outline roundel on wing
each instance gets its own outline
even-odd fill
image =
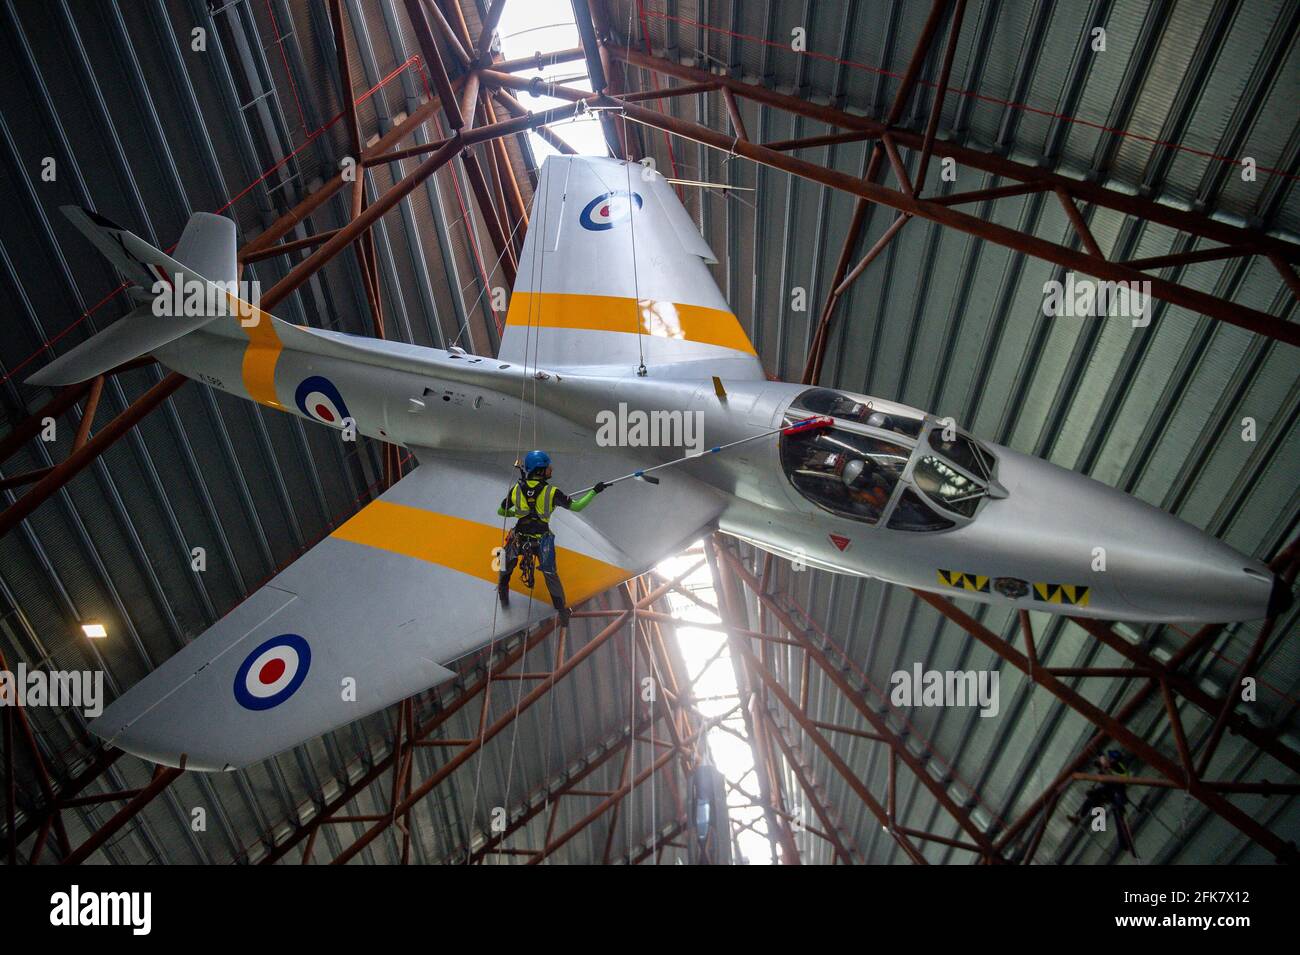
[[[632,201],[639,209],[644,205],[641,194],[624,191],[612,191],[594,197],[584,208],[579,216],[582,227],[591,231],[601,231],[611,229],[615,224],[628,218]]]
[[[295,395],[296,405],[302,413],[323,423],[341,427],[344,420],[350,416],[346,405],[337,387],[328,379],[322,376],[312,376],[305,379],[298,385]]]
[[[236,673],[233,689],[237,701],[244,707],[251,710],[266,710],[279,705],[291,697],[305,680],[311,663],[311,650],[306,640],[299,635],[286,633],[268,639],[247,655]]]

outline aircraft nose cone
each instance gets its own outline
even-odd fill
[[[1271,569],[1203,531],[1136,498],[1076,473],[998,446],[1000,475],[1010,491],[1008,500],[991,502],[982,520],[1021,552],[1030,553],[1044,574],[1057,573],[1060,580],[1090,583],[1096,592],[1090,609],[1100,611],[1108,592],[1120,604],[1108,607],[1117,619],[1183,621],[1206,623],[1259,619],[1290,600],[1289,589],[1280,590]],[[1105,576],[1094,573],[1089,561],[1099,551],[1106,555]],[[995,528],[990,518],[997,512],[1005,515]]]
[[[1276,579],[1266,565],[1245,555],[1225,543],[1163,512],[1146,511],[1141,550],[1130,551],[1121,573],[1114,580],[1119,589],[1132,604],[1168,618],[1212,622],[1257,619],[1267,615],[1276,596]]]

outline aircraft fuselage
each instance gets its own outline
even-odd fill
[[[550,450],[562,474],[565,452],[589,454],[603,442],[651,466],[818,414],[819,403],[834,400],[832,428],[796,438],[775,435],[667,470],[658,489],[628,481],[616,494],[648,494],[671,508],[673,481],[688,481],[710,488],[724,503],[718,529],[793,561],[796,568],[818,568],[1016,608],[1107,619],[1214,622],[1262,617],[1288,596],[1267,567],[1175,517],[1095,480],[1003,446],[976,441],[944,419],[884,400],[779,381],[724,381],[722,398],[711,380],[630,376],[598,377],[522,367],[492,358],[338,335],[339,355],[322,355],[285,348],[276,354],[262,394],[251,393],[249,363],[262,360],[244,340],[200,331],[162,348],[158,359],[191,378],[329,426],[402,445],[469,451],[519,451],[521,439]],[[703,446],[683,447],[686,429],[662,433],[608,428],[612,415],[619,421],[679,422],[689,415]],[[583,475],[590,482],[616,474]]]

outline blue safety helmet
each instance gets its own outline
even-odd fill
[[[549,457],[544,451],[538,450],[534,450],[527,453],[524,459],[524,467],[525,473],[530,475],[537,470],[543,470],[551,466],[551,462]]]

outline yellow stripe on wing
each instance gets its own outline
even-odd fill
[[[498,580],[498,571],[493,567],[494,549],[503,545],[500,527],[429,511],[407,505],[380,500],[373,502],[333,532],[331,536],[439,565],[493,583]],[[631,572],[570,549],[556,546],[557,567],[570,603],[578,603],[632,576]],[[544,581],[539,571],[536,578],[535,595],[549,602]],[[512,589],[522,594],[528,593],[516,572],[512,578]]]
[[[645,300],[634,301],[631,297],[557,293],[514,292],[507,315],[507,325],[601,331],[636,334],[638,320],[641,334],[725,347],[751,355],[757,354],[735,315],[728,311],[665,301]]]

